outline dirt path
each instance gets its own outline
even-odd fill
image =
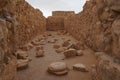
[[[29,55],[32,60],[29,64],[29,68],[28,68],[25,70],[18,71],[18,74],[17,75],[20,80],[91,80],[90,74],[89,72],[87,73],[72,70],[72,65],[76,63],[81,63],[87,66],[88,67],[92,67],[90,66],[96,63],[96,61],[95,57],[92,53],[92,51],[88,50],[83,51],[85,52],[84,56],[78,56],[76,57],[63,60],[64,56],[62,53],[56,53],[52,43],[47,43],[47,41],[45,45],[43,45],[45,52],[45,56],[40,58],[36,58],[35,55],[35,50],[34,48],[29,51]],[[70,69],[69,73],[67,75],[61,76],[56,76],[48,73],[47,70],[48,65],[53,62],[57,62],[55,61],[61,61],[66,62]],[[48,36],[50,37],[46,40],[57,38],[55,39],[58,39],[57,44],[62,44],[63,42],[64,37],[66,39],[70,39],[72,43],[77,42],[75,39],[70,36],[64,35],[57,35],[57,33],[55,32],[47,32],[53,35],[52,36]]]

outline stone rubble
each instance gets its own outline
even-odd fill
[[[53,62],[55,63],[51,63],[48,67],[48,72],[59,76],[62,75],[64,75],[68,73],[68,68],[66,64],[67,63],[61,62]]]
[[[80,64],[77,64],[73,65],[73,69],[76,70],[83,72],[88,72],[88,70],[85,65],[78,63]]]
[[[69,49],[67,50],[66,50],[62,53],[64,54],[66,58],[73,57],[77,56],[77,50],[73,49]]]
[[[37,51],[36,52],[36,57],[43,57],[44,55],[44,51],[43,50],[39,50]]]

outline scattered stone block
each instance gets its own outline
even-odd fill
[[[20,50],[18,50],[15,54],[18,60],[19,59],[26,59],[28,56],[28,52]]]
[[[44,55],[44,51],[42,50],[38,50],[36,53],[36,57],[43,57]]]
[[[17,68],[18,70],[25,69],[27,68],[29,64],[29,60],[28,59],[22,60],[24,59],[18,59],[17,62]]]
[[[61,62],[53,62],[55,63],[51,63],[48,67],[48,72],[56,75],[63,75],[68,73],[68,68],[66,64],[67,63]]]
[[[36,46],[36,51],[43,50],[43,47],[41,46]]]
[[[88,70],[85,65],[81,64],[75,64],[74,66],[73,64],[73,69],[76,70],[83,72],[88,72]]]
[[[46,41],[45,40],[41,40],[40,43],[40,45],[45,45],[46,43]]]
[[[54,39],[50,40],[49,39],[48,43],[56,43],[56,40]]]
[[[58,53],[64,52],[66,49],[67,48],[61,48],[54,50]]]
[[[63,42],[62,46],[64,47],[68,47],[70,44],[70,42],[68,41],[64,41],[66,42]]]
[[[63,52],[63,54],[64,54],[66,58],[71,57],[75,57],[77,54],[77,50],[73,49],[69,49]]]
[[[68,48],[68,49],[71,48],[78,50],[80,49],[79,44],[77,43],[73,44],[71,44]]]
[[[78,50],[77,52],[77,56],[83,56],[84,54],[83,50]]]
[[[27,48],[32,49],[33,47],[34,46],[30,43],[26,45],[29,47]]]

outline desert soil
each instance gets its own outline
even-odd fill
[[[35,55],[35,48],[32,49],[28,51],[29,53],[29,57],[33,59],[32,60],[29,64],[29,67],[27,69],[18,71],[17,75],[19,80],[92,80],[90,74],[90,72],[84,72],[76,71],[72,69],[72,66],[77,63],[81,63],[88,67],[89,68],[97,62],[95,56],[94,56],[92,51],[89,49],[84,50],[84,55],[82,56],[78,56],[66,59],[63,54],[64,53],[59,53],[55,52],[55,48],[54,50],[53,45],[56,43],[48,43],[47,41],[50,40],[54,39],[58,39],[58,42],[57,40],[56,44],[60,44],[61,45],[64,41],[70,39],[71,41],[69,42],[74,43],[78,42],[71,36],[69,35],[58,35],[57,32],[48,31],[47,34],[52,34],[52,36],[48,36],[48,39],[47,37],[46,41],[45,45],[40,45],[44,47],[45,55],[44,57],[36,58]],[[60,76],[56,76],[52,74],[49,74],[47,71],[48,65],[53,62],[66,62],[70,70],[67,75]],[[47,33],[43,34],[44,35]]]

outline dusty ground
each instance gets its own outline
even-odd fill
[[[47,32],[50,33],[54,36],[49,36],[48,39],[47,38],[46,43],[47,44],[43,45],[45,52],[45,56],[40,58],[36,58],[35,55],[35,48],[34,48],[29,51],[29,55],[32,59],[32,60],[29,65],[29,66],[30,67],[25,70],[18,71],[18,74],[17,75],[20,80],[92,80],[90,76],[90,73],[89,72],[87,73],[72,70],[72,65],[74,65],[76,63],[81,63],[85,65],[89,68],[92,67],[90,66],[96,63],[96,59],[94,55],[93,55],[91,50],[85,50],[85,52],[84,56],[78,56],[76,57],[63,60],[64,59],[64,55],[61,53],[56,53],[52,43],[47,43],[47,39],[48,41],[49,39],[53,39],[55,38],[59,40],[55,43],[59,44],[63,43],[63,39],[62,38],[68,39],[72,39],[71,40],[72,43],[77,42],[75,39],[70,36],[66,35],[57,35],[57,33],[55,32]],[[47,70],[48,65],[53,62],[57,62],[55,61],[61,61],[66,62],[70,69],[69,73],[67,75],[61,76],[56,76],[48,73]]]

